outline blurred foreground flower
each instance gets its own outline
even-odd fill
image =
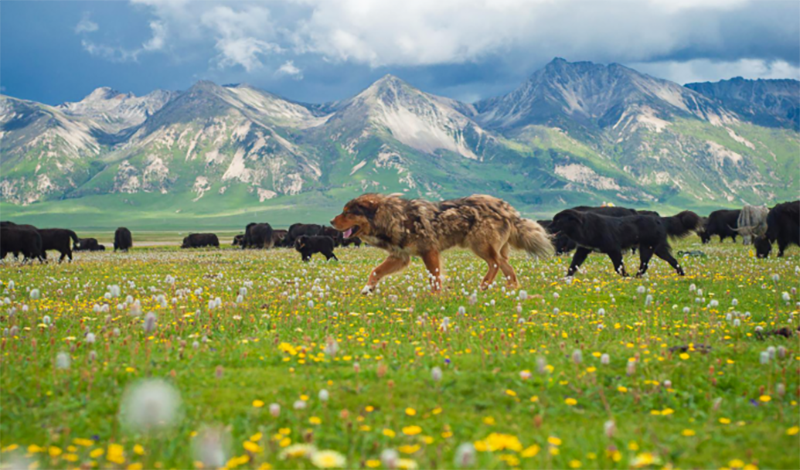
[[[179,393],[173,386],[160,379],[148,379],[129,386],[123,397],[120,412],[120,419],[125,426],[136,431],[147,431],[170,427],[178,420],[181,401]]]

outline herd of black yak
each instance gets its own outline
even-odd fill
[[[695,232],[705,244],[717,235],[721,241],[746,235],[746,242],[753,244],[758,258],[768,257],[774,243],[778,244],[778,256],[782,256],[789,245],[800,245],[800,200],[778,204],[770,209],[762,208],[761,217],[742,219],[753,206],[738,210],[716,210],[704,218],[688,210],[669,217],[662,217],[658,212],[611,206],[592,207],[581,206],[561,211],[551,220],[537,221],[552,235],[555,252],[560,255],[576,250],[567,275],[573,275],[591,252],[599,252],[608,255],[619,273],[625,275],[622,255],[624,251],[640,249],[641,263],[638,274],[644,274],[651,257],[656,256],[668,262],[679,274],[683,274],[682,268],[671,254],[668,238],[681,238]],[[321,225],[297,223],[286,229],[273,229],[269,223],[249,223],[243,233],[235,236],[232,244],[243,249],[267,249],[281,247],[293,248],[301,254],[304,261],[309,261],[314,253],[320,253],[328,259],[336,259],[333,248],[350,245],[361,246],[362,242],[357,238],[346,239],[341,232],[331,227]],[[4,220],[0,225],[0,260],[10,253],[17,257],[23,255],[23,262],[36,259],[44,262],[48,249],[60,252],[60,261],[72,257],[72,251],[104,251],[105,247],[94,238],[79,238],[73,230],[56,228],[41,229]],[[181,248],[220,247],[218,236],[210,233],[195,233],[184,237]],[[114,238],[114,251],[126,251],[133,246],[131,231],[121,226],[116,230]],[[743,220],[752,225],[743,226]]]

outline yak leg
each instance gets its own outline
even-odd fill
[[[583,263],[586,259],[591,251],[590,249],[583,247],[578,247],[574,255],[570,266],[568,270],[567,276],[573,276],[578,269]]]

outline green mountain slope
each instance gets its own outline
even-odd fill
[[[607,202],[670,211],[689,207],[701,210],[752,203],[769,203],[797,197],[800,134],[789,127],[765,127],[749,121],[748,116],[726,107],[723,101],[615,64],[608,66],[556,59],[508,95],[470,105],[422,92],[394,76],[386,76],[350,99],[324,105],[304,105],[245,85],[223,86],[201,81],[183,93],[155,92],[140,98],[100,88],[81,102],[54,107],[0,96],[0,207],[4,219],[23,219],[33,223],[108,228],[124,223],[145,228],[228,227],[263,219],[282,226],[300,220],[325,222],[349,199],[365,191],[404,193],[410,197],[447,198],[482,192],[506,198],[528,215],[544,215],[569,205]],[[787,114],[785,99],[778,110]]]

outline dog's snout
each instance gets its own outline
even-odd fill
[[[336,218],[332,218],[334,219],[331,219],[330,223],[331,225],[335,225]]]

